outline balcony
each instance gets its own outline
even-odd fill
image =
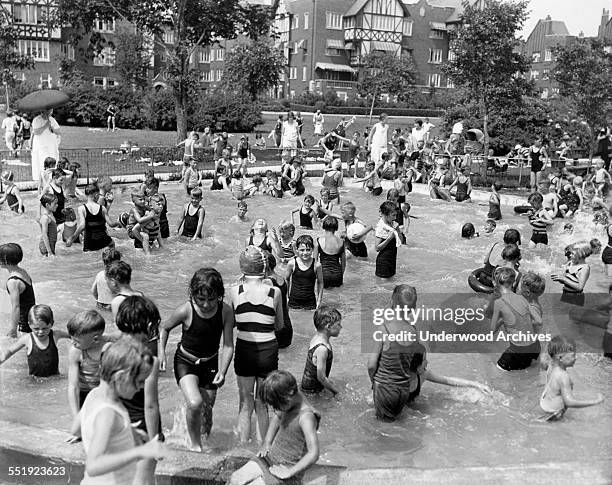
[[[327,79],[315,79],[315,83],[316,91],[323,93],[330,89],[335,90],[351,90],[356,89],[357,83],[356,81],[333,80]]]

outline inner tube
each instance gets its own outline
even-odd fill
[[[521,205],[519,206],[515,206],[514,208],[514,212],[517,214],[523,214],[527,213],[532,210],[533,210],[533,207],[530,205]]]
[[[485,272],[484,268],[479,268],[471,272],[468,278],[468,283],[472,290],[476,291],[474,292],[489,294],[493,293],[494,287],[486,285],[481,282],[481,280],[484,275],[483,273]]]

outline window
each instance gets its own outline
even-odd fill
[[[559,88],[553,87],[552,90],[552,94],[554,95],[558,95],[559,93]]]
[[[532,70],[530,74],[530,79],[533,80],[538,80],[539,76],[539,71],[535,70]]]
[[[291,18],[291,24],[290,28],[293,30],[294,29],[298,29],[299,27],[299,16],[297,15],[292,15]]]
[[[93,80],[93,84],[96,86],[104,87],[105,85],[105,78],[103,77],[94,77]]]
[[[447,78],[447,88],[451,89],[455,87],[454,82],[449,78]]]
[[[333,48],[326,48],[325,51],[325,55],[328,56],[339,56],[343,55],[343,51],[339,49]]]
[[[224,56],[225,50],[222,48],[218,48],[220,49],[216,49],[215,53],[215,60],[218,61],[222,61],[224,60]]]
[[[166,44],[174,44],[174,31],[165,31],[163,34],[163,42]]]
[[[43,22],[46,15],[43,15],[43,11],[40,6],[24,4],[17,4],[13,6],[13,17],[15,23],[30,24],[35,25]]]
[[[206,51],[200,51],[200,55],[199,62],[202,63],[210,63],[210,52]]]
[[[73,45],[67,44],[62,44],[61,49],[62,55],[68,59],[73,60],[75,60],[75,49]]]
[[[28,56],[32,57],[36,61],[49,62],[49,41],[22,40],[18,40],[18,51],[20,55]]]
[[[290,92],[290,96],[291,98],[295,98],[295,90],[291,90]]]
[[[541,55],[540,52],[534,52],[532,55],[532,61],[536,63],[540,62]]]
[[[442,63],[442,56],[443,52],[442,49],[429,49],[429,63],[438,64]]]
[[[410,19],[404,19],[403,22],[403,35],[406,36],[412,36],[413,21]]]
[[[544,69],[542,73],[542,79],[545,80],[549,80],[550,76],[550,69]]]
[[[51,88],[51,81],[52,79],[50,74],[46,73],[41,73],[40,76],[40,88],[43,89],[47,89]]]
[[[441,75],[437,73],[433,73],[428,75],[428,85],[432,87],[440,87],[441,83]]]
[[[342,15],[338,13],[330,12],[326,12],[326,28],[336,30],[342,30]]]
[[[306,30],[309,29],[309,14],[310,13],[306,12],[304,14],[304,27],[302,27]]]
[[[552,62],[552,51],[549,49],[548,48],[545,52],[545,56],[544,61],[547,62]]]
[[[303,66],[302,71],[302,81],[307,81],[307,67],[305,66]]]
[[[104,32],[111,33],[115,32],[115,19],[109,20],[104,20],[98,19],[94,21],[94,30],[98,31],[99,32]]]
[[[378,15],[372,15],[372,29],[382,31],[395,31],[395,17],[386,16]]]
[[[280,81],[283,82],[285,81],[285,74],[284,70],[282,71],[281,72],[279,78]]]
[[[290,80],[294,80],[297,79],[297,67],[290,67],[289,70],[289,78]]]
[[[216,81],[221,81],[223,71],[219,69],[215,71],[215,77]]]
[[[118,84],[118,83],[115,79],[109,78],[107,80],[107,86],[112,87],[117,86]]]
[[[542,91],[541,96],[542,99],[547,99],[549,96],[549,92],[548,88],[544,88]]]
[[[448,61],[452,61],[456,59],[456,55],[454,51],[450,50],[449,49],[448,56]]]
[[[203,82],[211,82],[213,81],[212,76],[212,72],[210,71],[203,71],[205,72],[200,72],[200,81]]]
[[[429,38],[434,39],[444,39],[444,31],[440,30],[432,29],[430,32]]]
[[[98,55],[94,57],[94,66],[114,66],[115,60],[115,50],[109,47],[105,47]]]

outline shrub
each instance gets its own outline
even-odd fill
[[[250,99],[247,93],[241,92],[225,92],[218,89],[204,94],[194,104],[194,111],[190,119],[190,129],[201,130],[207,126],[211,126],[215,129],[236,132],[251,132],[256,125],[264,123],[261,116],[261,104]]]

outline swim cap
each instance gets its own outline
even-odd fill
[[[261,248],[251,245],[246,247],[239,257],[239,261],[241,272],[246,276],[261,276],[265,274],[267,265],[267,258],[264,252]]]

